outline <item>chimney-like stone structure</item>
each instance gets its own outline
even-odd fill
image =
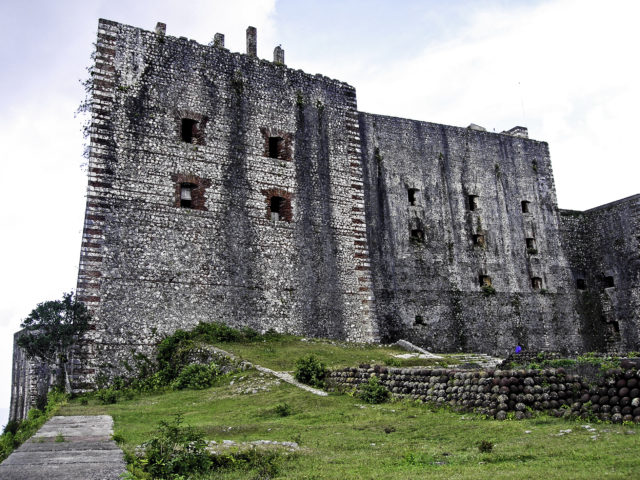
[[[249,26],[246,31],[246,35],[247,55],[254,57],[257,57],[257,31],[255,27]]]
[[[281,46],[277,46],[274,50],[274,60],[273,58],[274,63],[283,65],[285,64],[284,53],[284,49],[281,48]]]
[[[224,48],[225,40],[224,34],[218,33],[216,33],[214,37],[214,47],[220,48]]]
[[[155,29],[155,33],[158,35],[163,36],[166,34],[166,24],[161,22],[157,22]]]

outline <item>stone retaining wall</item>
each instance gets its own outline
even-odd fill
[[[528,418],[535,411],[544,411],[555,416],[593,418],[620,423],[624,421],[640,422],[640,360],[623,360],[621,368],[611,369],[595,381],[589,381],[583,377],[566,373],[565,368],[538,370],[502,370],[468,371],[415,367],[403,368],[364,365],[358,368],[347,368],[330,372],[327,383],[331,390],[355,389],[375,374],[394,396],[411,398],[439,405],[446,405],[466,411],[474,411],[499,419],[506,419],[511,411],[516,419]]]

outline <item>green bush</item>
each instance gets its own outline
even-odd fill
[[[488,453],[492,452],[493,446],[494,446],[492,442],[485,440],[483,440],[478,443],[478,449],[480,453]]]
[[[176,389],[203,389],[211,387],[220,373],[218,366],[214,362],[207,365],[199,364],[192,364],[188,365],[181,370],[177,377],[172,383],[172,387]]]
[[[292,414],[292,409],[290,405],[285,402],[286,403],[278,404],[275,408],[275,413],[283,418]]]
[[[181,414],[177,414],[172,422],[161,421],[157,431],[150,441],[145,443],[145,456],[142,469],[154,478],[169,479],[181,475],[191,479],[192,475],[206,472],[212,465],[212,461],[205,449],[207,444],[202,433],[189,426],[182,426],[183,419]]]
[[[313,354],[296,360],[294,378],[300,382],[316,387],[320,388],[324,387],[324,381],[327,374],[327,370],[324,364],[317,359]]]
[[[380,384],[377,376],[371,376],[368,381],[368,382],[361,384],[358,390],[358,397],[367,403],[374,404],[384,403],[389,399],[390,393],[384,385]]]
[[[118,391],[111,387],[108,388],[103,389],[96,391],[96,398],[104,405],[115,404],[117,401],[119,396]]]
[[[496,294],[496,291],[494,287],[490,285],[484,285],[481,287],[483,295],[487,297]]]

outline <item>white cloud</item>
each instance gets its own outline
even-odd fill
[[[473,122],[500,132],[517,124],[529,127],[530,137],[549,142],[561,207],[584,209],[625,196],[637,193],[637,169],[631,161],[632,153],[628,147],[636,114],[640,106],[638,87],[640,76],[634,60],[640,39],[635,23],[640,6],[630,2],[610,2],[606,4],[570,0],[544,3],[536,6],[474,12],[469,23],[461,30],[451,32],[452,37],[429,44],[417,57],[396,62],[378,63],[376,67],[361,75],[351,72],[356,84],[360,109],[373,112],[463,126]]]

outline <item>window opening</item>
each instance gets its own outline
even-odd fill
[[[609,322],[612,326],[615,333],[619,333],[620,332],[619,323],[616,321]]]
[[[474,211],[478,209],[478,196],[476,195],[469,195],[468,198],[469,205],[469,209],[470,211]]]
[[[531,284],[533,289],[538,290],[542,288],[542,279],[539,277],[532,277],[531,280]]]
[[[282,212],[282,207],[284,203],[284,198],[277,196],[272,196],[270,200],[270,205],[271,219],[276,222],[280,220]]]
[[[578,278],[576,282],[577,289],[580,290],[585,290],[586,288],[586,283],[585,279],[579,278]]]
[[[528,250],[532,250],[536,249],[536,242],[534,238],[526,238],[526,246]]]
[[[192,192],[195,186],[191,184],[182,184],[180,188],[180,206],[183,208],[192,208]]]
[[[475,246],[484,247],[485,245],[485,236],[482,234],[475,234],[471,237],[473,237],[473,242]]]
[[[183,117],[181,127],[181,136],[183,141],[187,143],[192,143],[194,138],[196,134],[197,126],[197,121],[192,119],[184,118]]]
[[[423,243],[424,241],[424,232],[420,229],[412,229],[410,232],[410,238],[411,242],[416,243]]]
[[[480,275],[479,278],[479,282],[481,287],[488,287],[492,286],[492,280],[490,276],[484,275]]]
[[[530,202],[528,201],[522,201],[521,204],[522,213],[530,213],[530,209],[529,208]]]
[[[409,203],[411,206],[415,206],[416,204],[416,194],[418,191],[418,189],[413,188],[409,188],[408,191],[408,199]]]
[[[424,325],[424,321],[422,316],[420,315],[415,315],[414,324],[415,325]]]
[[[605,279],[605,288],[610,288],[615,286],[614,279],[614,277],[612,276],[606,276]]]
[[[274,158],[280,158],[280,152],[282,147],[283,137],[269,137],[269,157]]]

